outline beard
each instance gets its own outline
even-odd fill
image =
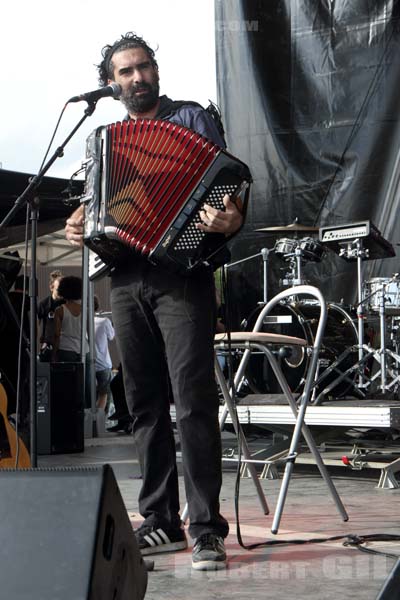
[[[137,114],[144,113],[152,109],[157,103],[159,96],[159,84],[158,80],[151,83],[141,83],[140,85],[134,86],[121,94],[120,99],[129,113]],[[139,95],[135,94],[139,91],[146,92]]]

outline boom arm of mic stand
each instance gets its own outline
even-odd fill
[[[9,212],[0,224],[0,231],[7,226],[17,212],[28,202],[32,202],[33,200],[34,194],[37,190],[44,176],[57,159],[63,156],[64,149],[70,140],[83,123],[94,111],[96,107],[96,103],[90,103],[84,111],[84,115],[64,141],[56,150],[48,161],[39,172],[37,175],[30,179],[29,184],[17,199]]]
[[[56,160],[63,155],[64,148],[82,124],[94,111],[96,107],[96,102],[91,102],[86,108],[83,116],[64,141],[56,150],[52,156],[35,177],[32,177],[27,187],[17,199],[9,212],[0,224],[0,231],[7,226],[17,212],[26,204],[30,203],[31,237],[31,263],[29,293],[30,299],[30,411],[30,450],[31,464],[33,468],[37,468],[37,458],[36,437],[37,429],[36,424],[37,402],[37,358],[36,354],[37,340],[37,325],[36,321],[37,309],[37,279],[36,260],[37,236],[38,204],[36,200],[36,192],[45,174]]]

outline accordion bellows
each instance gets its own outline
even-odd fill
[[[124,121],[97,128],[88,139],[85,194],[85,243],[106,263],[117,263],[121,256],[125,257],[127,249],[148,257],[152,262],[164,262],[174,269],[186,271],[205,261],[226,242],[225,235],[205,233],[196,228],[196,223],[200,222],[199,212],[205,202],[217,208],[224,209],[222,200],[225,194],[238,195],[251,181],[250,173],[246,165],[207,139],[191,130],[168,121],[141,119]]]

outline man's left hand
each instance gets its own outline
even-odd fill
[[[240,206],[240,199],[236,197],[234,202],[229,196],[230,195],[224,195],[223,202],[225,207],[225,211],[219,210],[205,203],[199,214],[203,223],[195,225],[197,228],[206,232],[210,232],[223,233],[227,235],[234,233],[239,229],[243,221],[243,217],[238,206]]]

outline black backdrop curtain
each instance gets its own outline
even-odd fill
[[[393,245],[397,253],[400,240],[399,206],[400,200],[400,45],[399,0],[216,0],[215,9],[218,97],[225,125],[229,150],[250,165],[254,181],[245,227],[232,244],[232,261],[259,253],[262,248],[273,248],[276,240],[288,237],[285,233],[257,232],[259,228],[290,224],[296,219],[305,225],[330,226],[369,219]],[[309,282],[320,287],[329,302],[355,303],[357,296],[357,264],[340,259],[333,251],[327,251],[321,262],[306,262],[303,274]],[[247,316],[263,296],[262,259],[258,257],[231,268],[230,273],[239,319]],[[397,257],[363,262],[363,279],[389,277],[400,269]],[[288,264],[272,252],[269,256],[269,296],[279,290]]]

